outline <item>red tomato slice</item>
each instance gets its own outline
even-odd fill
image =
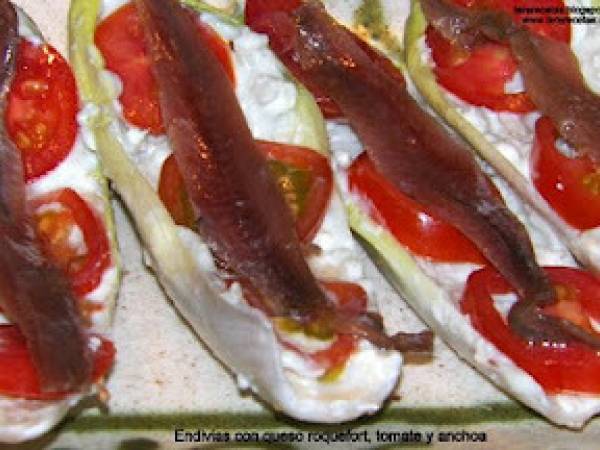
[[[399,191],[378,173],[372,163],[364,152],[352,165],[348,171],[349,188],[366,200],[370,207],[370,215],[372,219],[389,230],[399,242],[418,255],[442,262],[470,262],[478,264],[485,264],[486,260],[473,243],[455,228],[432,215],[423,207]]]
[[[263,141],[257,141],[258,147],[268,159],[272,171],[282,191],[296,218],[296,228],[301,241],[306,243],[310,242],[318,230],[324,216],[332,191],[332,175],[326,158],[307,148]],[[177,224],[194,228],[194,214],[184,187],[184,183],[172,154],[164,164],[161,173],[159,185],[159,196]]]
[[[52,400],[64,398],[70,392],[43,392],[40,387],[39,377],[34,365],[24,337],[15,325],[0,325],[0,367],[10,370],[0,370],[0,394],[4,396],[37,400]],[[101,344],[94,354],[94,367],[91,382],[96,382],[106,375],[113,363],[116,351],[112,341],[99,337]]]
[[[123,91],[119,99],[123,107],[123,115],[128,122],[155,135],[164,133],[159,103],[158,88],[151,70],[150,60],[147,54],[143,27],[139,19],[134,3],[128,3],[117,10],[98,25],[95,35],[95,44],[103,55],[106,61],[106,67],[117,74],[121,79],[123,86]],[[198,30],[202,40],[207,44],[223,65],[230,79],[234,82],[234,71],[231,60],[229,46],[209,26],[198,21]]]
[[[320,227],[332,193],[332,173],[326,158],[313,150],[303,147],[264,141],[257,141],[258,147],[271,163],[280,163],[279,167],[271,164],[271,169],[275,173],[277,181],[294,213],[296,218],[296,227],[300,240],[305,243],[310,243]]]
[[[432,52],[432,57],[435,63],[434,71],[440,84],[463,100],[474,105],[486,107],[496,111],[508,111],[522,114],[536,109],[525,92],[505,94],[505,85],[514,77],[518,67],[508,46],[490,42],[478,46],[470,53],[455,47],[429,26],[426,33],[426,41]],[[453,0],[458,4],[470,8],[503,10],[511,15],[517,22],[522,23],[529,16],[517,12],[516,8],[540,7],[540,3],[535,0]],[[565,42],[570,42],[570,25],[551,23],[524,23],[527,27],[539,34]],[[543,3],[542,7],[564,8],[563,0],[553,0]],[[567,13],[551,15],[568,17]]]
[[[556,148],[555,143],[559,135],[552,121],[547,117],[542,117],[536,122],[535,135],[531,158],[531,177],[537,189],[542,196],[563,219],[572,226],[582,231],[600,226],[600,169],[587,157],[570,158],[560,153]]]
[[[505,94],[505,86],[514,76],[517,71],[517,65],[508,47],[495,43],[489,42],[477,47],[469,54],[455,48],[436,31],[429,26],[426,36],[426,41],[432,52],[432,57],[435,63],[434,71],[438,82],[444,87],[463,100],[473,105],[487,107],[496,111],[509,111],[517,113],[523,113],[535,110],[535,106],[525,93]]]
[[[90,292],[98,286],[105,270],[109,267],[111,260],[110,245],[103,222],[90,208],[86,202],[72,189],[64,189],[35,200],[37,231],[47,254],[68,276],[73,290],[76,296],[81,297]],[[82,254],[74,247],[70,241],[71,234],[74,230],[82,234],[85,250]]]
[[[78,94],[74,77],[68,64],[54,48],[48,45],[37,46],[23,39],[18,48],[15,76],[11,85],[4,119],[8,135],[22,153],[25,181],[37,178],[56,167],[70,152],[76,137],[78,128],[76,118],[78,107]]]
[[[567,392],[600,393],[600,354],[580,343],[571,343],[565,346],[547,346],[530,344],[512,331],[493,304],[492,295],[509,293],[513,290],[506,281],[494,270],[488,267],[475,272],[468,279],[466,289],[461,302],[461,311],[469,316],[474,327],[488,340],[540,383],[547,392],[552,393]],[[598,308],[600,304],[600,281],[593,276],[580,270],[568,268],[545,268],[557,290],[559,303],[544,310],[548,314],[559,315],[590,330],[588,308]]]

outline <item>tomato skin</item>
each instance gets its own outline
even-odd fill
[[[420,205],[400,192],[379,174],[364,152],[352,165],[348,171],[349,189],[367,201],[370,206],[370,215],[373,220],[387,228],[401,244],[405,246],[412,252],[439,262],[469,262],[477,264],[485,264],[486,260],[476,247],[465,236],[452,226],[431,215]]]
[[[74,190],[67,188],[46,195],[33,201],[33,205],[37,211],[43,211],[42,206],[57,203],[64,212],[60,214],[43,212],[34,214],[38,225],[38,233],[46,252],[58,265],[67,275],[74,293],[79,299],[94,290],[100,284],[104,271],[111,265],[111,251],[106,229],[102,221],[91,209],[86,202]],[[73,226],[77,226],[82,233],[86,248],[86,253],[82,256],[75,256],[72,249],[65,248],[68,244],[63,240],[57,242],[56,236]]]
[[[547,346],[530,344],[513,332],[493,305],[491,295],[508,293],[512,290],[506,281],[493,269],[488,267],[472,273],[468,280],[461,302],[461,311],[470,317],[473,327],[524,370],[530,374],[548,393],[576,392],[583,393],[600,393],[600,353],[579,343],[572,343],[562,346]],[[555,286],[568,286],[576,295],[576,302],[582,305],[600,305],[600,281],[591,275],[580,270],[568,268],[545,268]],[[557,308],[550,307],[548,311],[543,311],[549,314],[556,314]]]
[[[332,173],[326,158],[310,149],[302,147],[265,141],[257,141],[257,147],[269,162],[278,162],[291,168],[302,172],[308,180],[308,185],[305,192],[298,192],[294,190],[293,176],[285,173],[277,174],[276,178],[284,194],[291,194],[285,199],[293,210],[296,217],[296,229],[300,240],[304,243],[310,243],[320,227],[327,208],[333,187]],[[159,184],[159,196],[174,219],[176,223],[194,229],[195,225],[193,210],[186,193],[183,179],[178,168],[173,154],[165,162],[162,169]]]
[[[38,178],[56,167],[70,152],[75,141],[78,129],[76,118],[79,100],[75,79],[69,65],[54,48],[46,44],[37,46],[22,38],[19,44],[16,65],[16,72],[7,97],[7,104],[4,120],[8,135],[22,154],[25,181],[29,181]]]
[[[580,230],[586,230],[600,226],[600,169],[587,157],[583,156],[572,158],[563,155],[556,149],[555,142],[560,136],[551,120],[547,117],[541,117],[535,124],[535,137],[531,157],[531,177],[538,191],[542,196],[563,219],[572,226]]]
[[[34,365],[24,337],[15,325],[0,325],[0,368],[10,368],[10,370],[0,370],[0,395],[17,398],[21,398],[33,400],[56,400],[66,397],[71,392],[45,392],[41,390],[39,377]],[[99,337],[101,344],[94,354],[94,365],[91,382],[97,382],[108,373],[113,364],[116,351],[112,341]]]
[[[95,43],[105,59],[107,68],[119,76],[123,84],[123,90],[119,99],[123,107],[123,115],[128,122],[140,128],[148,130],[151,134],[158,135],[165,133],[160,110],[158,88],[152,73],[150,58],[146,49],[144,31],[134,2],[126,4],[118,9],[98,25],[95,35]],[[198,30],[202,40],[207,44],[223,65],[232,83],[235,78],[229,49],[225,42],[208,26],[198,20]]]
[[[526,113],[536,109],[525,92],[505,94],[505,84],[511,80],[517,72],[518,66],[508,46],[490,41],[477,46],[470,52],[455,47],[430,26],[426,32],[426,41],[432,52],[432,57],[435,63],[434,72],[439,83],[451,92],[470,104],[486,107],[495,111],[508,111],[516,113]],[[516,22],[522,23],[527,16],[516,12],[516,8],[540,7],[539,3],[535,0],[454,0],[455,3],[468,8],[501,10],[511,15]],[[524,25],[538,34],[564,42],[570,42],[570,24],[545,23],[525,23]],[[564,8],[563,0],[552,0],[551,4],[545,1],[544,7]],[[563,16],[569,16],[566,12]]]

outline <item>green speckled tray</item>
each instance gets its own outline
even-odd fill
[[[552,426],[529,410],[512,401],[463,363],[442,342],[436,342],[436,358],[431,364],[406,367],[395,396],[378,415],[342,425],[316,425],[300,423],[272,412],[248,393],[240,393],[230,375],[210,354],[172,307],[153,277],[142,264],[142,252],[128,218],[119,205],[115,202],[117,220],[124,265],[124,277],[116,313],[113,337],[118,349],[116,366],[107,386],[112,394],[106,405],[85,404],[55,430],[37,441],[17,446],[0,446],[0,450],[53,448],[120,449],[196,448],[201,442],[176,442],[176,430],[200,437],[204,431],[204,444],[212,448],[259,447],[291,448],[328,446],[343,448],[388,448],[438,445],[444,449],[472,445],[478,448],[545,449],[552,448],[569,449],[600,448],[600,420],[592,421],[582,432],[574,432]],[[68,0],[14,0],[34,18],[47,38],[65,54]],[[418,328],[422,327],[409,310],[384,310],[382,315],[394,323]],[[295,433],[300,442],[256,443],[251,440],[280,437],[277,433]],[[339,6],[356,8],[360,0],[338,0]],[[386,7],[402,8],[404,0],[395,0]],[[230,442],[217,442],[216,437],[229,436]]]

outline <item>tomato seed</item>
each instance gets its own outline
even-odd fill
[[[49,90],[49,86],[47,82],[43,80],[35,79],[24,81],[21,85],[21,92],[26,98],[29,97],[29,98],[39,96],[45,93]]]
[[[583,184],[593,195],[598,196],[600,193],[600,171],[597,170],[584,176],[583,181],[582,179]]]

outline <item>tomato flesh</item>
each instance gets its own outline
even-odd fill
[[[320,227],[330,199],[333,187],[332,173],[326,158],[313,150],[303,147],[264,141],[257,141],[258,148],[265,155],[276,180],[296,218],[296,228],[300,240],[305,243],[311,242]]]
[[[498,111],[509,111],[517,113],[523,113],[535,110],[535,106],[524,92],[505,94],[505,85],[515,76],[518,67],[508,47],[500,44],[489,42],[477,47],[470,54],[457,49],[431,27],[428,27],[426,37],[427,45],[431,48],[433,60],[435,64],[434,71],[438,82],[445,88],[463,100],[473,105],[486,107]]]
[[[580,230],[586,230],[600,226],[600,170],[587,156],[571,157],[562,154],[556,149],[556,144],[559,134],[551,120],[547,117],[542,117],[536,122],[535,131],[535,138],[531,158],[531,177],[537,189],[542,196],[563,219],[572,226]]]
[[[485,259],[473,243],[453,226],[437,218],[420,205],[399,191],[388,181],[379,174],[367,155],[363,153],[352,165],[348,171],[348,179],[350,190],[358,194],[369,206],[369,214],[374,221],[388,229],[400,243],[406,247],[413,253],[440,262],[469,262],[477,264],[485,264]]]
[[[123,116],[130,123],[155,135],[163,134],[165,130],[162,121],[159,102],[158,88],[151,70],[151,61],[146,49],[144,31],[137,9],[133,3],[128,3],[118,9],[98,25],[95,35],[95,43],[105,59],[107,68],[119,76],[123,85],[123,90],[119,99],[123,107]],[[198,20],[198,32],[202,39],[215,54],[225,69],[230,80],[234,81],[234,71],[231,60],[229,46],[208,26]]]
[[[64,398],[70,392],[46,392],[41,389],[38,373],[34,365],[24,337],[15,325],[0,325],[0,367],[11,370],[0,370],[0,395],[17,398],[36,400],[54,400]],[[109,340],[99,337],[101,344],[94,354],[94,367],[91,382],[97,382],[106,375],[112,366],[116,352],[113,344]]]
[[[321,225],[330,198],[333,184],[331,170],[325,157],[308,148],[258,140],[257,146],[267,159],[270,169],[295,217],[297,233],[301,241],[305,243],[310,243]],[[185,189],[184,182],[177,166],[175,158],[172,154],[166,161],[161,170],[159,185],[159,196],[174,219],[176,223],[194,229],[195,225],[193,210]]]
[[[7,97],[7,105],[4,119],[8,135],[22,154],[25,181],[29,181],[38,178],[54,168],[70,153],[76,138],[78,128],[76,118],[79,102],[75,79],[68,64],[54,48],[46,44],[38,46],[22,38],[19,45],[16,63],[16,72]]]
[[[68,275],[74,294],[80,298],[92,291],[100,284],[104,272],[109,266],[111,262],[110,245],[103,222],[91,209],[85,201],[73,190],[68,188],[44,196],[35,200],[36,211],[35,216],[38,235],[40,237],[45,253]],[[73,246],[70,240],[73,234],[80,234],[85,248],[83,252]]]
[[[516,113],[525,113],[537,109],[525,92],[505,93],[506,84],[511,81],[517,72],[518,66],[508,46],[493,42],[486,42],[477,46],[470,52],[456,47],[444,38],[430,26],[426,32],[426,41],[432,52],[432,57],[435,64],[434,70],[438,83],[463,100],[473,105],[486,107],[496,111],[508,111]],[[540,7],[535,0],[520,1],[512,0],[453,0],[458,4],[467,8],[482,9],[493,9],[505,11],[513,17],[516,22],[523,23],[535,33],[564,42],[570,42],[570,25],[551,23],[524,23],[525,15],[516,12],[515,8]],[[563,0],[553,0],[544,3],[543,7],[564,8]],[[566,13],[561,15],[567,17]]]
[[[565,345],[543,345],[531,344],[512,331],[504,319],[494,306],[492,296],[498,294],[506,294],[512,292],[511,286],[496,271],[488,267],[475,272],[469,278],[461,303],[462,312],[468,315],[474,328],[530,375],[549,393],[577,392],[582,393],[600,393],[600,354],[585,345],[576,342]],[[569,268],[545,268],[557,290],[559,302],[543,310],[547,314],[558,315],[577,324],[582,325],[590,332],[588,308],[600,306],[600,281],[595,277],[581,270]],[[560,292],[566,290],[569,294],[561,296]]]

